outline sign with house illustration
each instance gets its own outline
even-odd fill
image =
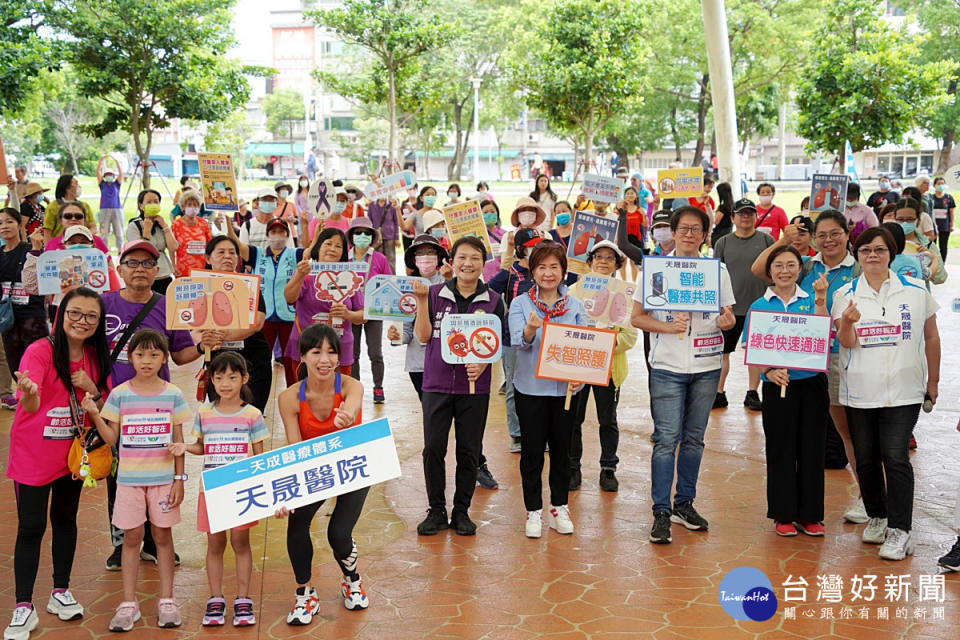
[[[364,311],[364,318],[368,320],[379,320],[409,322],[414,321],[417,309],[417,301],[413,291],[413,283],[418,280],[429,286],[429,281],[423,278],[403,276],[377,275],[368,279],[364,291],[365,306]]]

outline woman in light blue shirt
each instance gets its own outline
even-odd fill
[[[543,324],[549,322],[582,326],[586,324],[586,315],[581,302],[568,294],[564,279],[568,268],[564,247],[553,241],[542,241],[533,248],[528,259],[529,271],[535,283],[526,294],[516,297],[510,306],[509,321],[511,343],[516,352],[514,380],[516,409],[520,424],[521,448],[520,468],[525,507],[527,511],[526,537],[539,538],[542,530],[542,476],[545,446],[549,444],[551,461],[549,476],[551,506],[544,517],[548,525],[563,534],[571,534],[574,529],[567,506],[570,476],[569,451],[575,411],[564,409],[568,383],[535,377]],[[572,382],[571,393],[576,393],[582,385]]]

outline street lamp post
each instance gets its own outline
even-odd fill
[[[479,106],[479,91],[482,80],[479,78],[474,78],[471,80],[474,91],[474,152],[473,175],[473,182],[478,183],[480,179],[479,174]]]

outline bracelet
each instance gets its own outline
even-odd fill
[[[202,343],[198,343],[196,346],[198,353],[203,354],[204,352],[204,346]]]
[[[103,397],[103,393],[99,392],[97,395],[92,397],[91,399],[95,402],[99,402]]]

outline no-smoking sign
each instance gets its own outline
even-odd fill
[[[484,313],[472,314],[448,314],[441,320],[441,345],[442,359],[449,364],[491,363],[501,358],[501,321],[496,315]]]
[[[91,288],[98,289],[103,288],[107,283],[105,272],[98,270],[93,270],[88,273],[87,280]]]
[[[491,327],[480,327],[474,331],[470,336],[468,344],[471,352],[478,357],[486,361],[490,360],[494,356],[498,353],[500,346],[500,337]]]
[[[402,313],[411,314],[416,313],[417,307],[417,301],[415,296],[411,294],[403,294],[398,300],[398,307]]]

